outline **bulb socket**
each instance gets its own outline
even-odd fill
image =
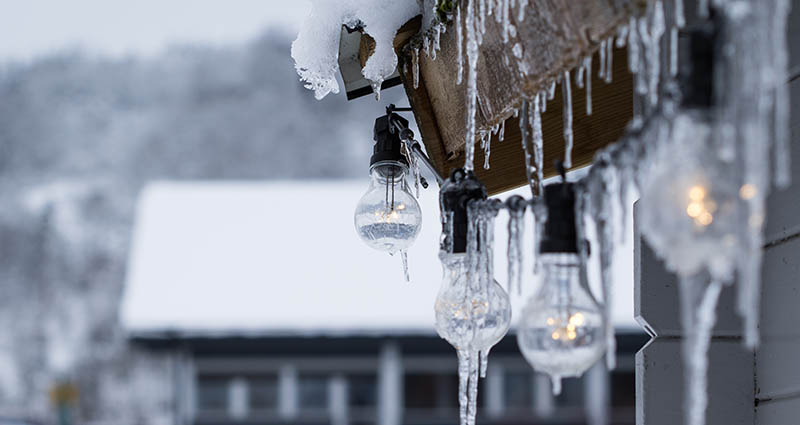
[[[544,231],[540,243],[540,253],[578,253],[577,229],[576,224],[575,205],[576,199],[574,183],[553,183],[544,187],[544,200],[547,211],[547,219],[544,225]]]
[[[485,200],[489,197],[486,188],[473,172],[459,168],[454,170],[442,186],[440,190],[440,206],[443,229],[440,249],[450,253],[465,253],[467,246],[468,215],[467,208],[470,202],[474,200]]]
[[[719,53],[718,43],[723,26],[721,14],[712,7],[710,18],[702,21],[679,33],[679,40],[680,64],[678,80],[681,92],[681,105],[688,108],[711,108],[714,104],[714,87],[715,59]]]
[[[400,136],[400,131],[393,125],[393,121],[402,124],[404,128],[408,128],[408,121],[396,114],[392,113],[377,118],[374,127],[374,139],[375,143],[370,161],[370,166],[382,161],[393,161],[400,162],[408,166],[408,160],[402,150],[403,143]]]

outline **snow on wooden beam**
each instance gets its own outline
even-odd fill
[[[517,14],[512,12],[512,23],[517,27],[517,36],[507,43],[503,40],[501,24],[488,16],[478,63],[478,128],[485,130],[505,120],[505,140],[500,142],[493,136],[490,170],[483,170],[483,152],[476,148],[475,169],[492,194],[522,185],[526,183],[518,120],[512,116],[525,97],[532,97],[566,70],[573,70],[583,58],[597,50],[601,42],[614,34],[619,26],[627,22],[631,14],[639,14],[646,6],[646,0],[530,0],[523,22],[516,22]],[[465,98],[465,83],[456,84],[458,64],[455,28],[451,25],[441,37],[441,48],[434,61],[420,52],[418,88],[413,87],[412,51],[407,47],[401,51],[401,76],[427,150],[442,175],[448,175],[451,169],[463,166],[466,115]],[[573,166],[589,165],[596,150],[617,140],[622,134],[633,113],[632,99],[633,81],[627,70],[627,57],[624,50],[615,48],[613,84],[607,84],[597,79],[598,59],[593,60],[593,115],[587,116],[585,112],[585,91],[572,85],[574,119],[575,147],[573,154]],[[548,174],[553,174],[553,161],[563,156],[561,89],[557,91],[556,98],[548,102],[547,112],[542,116],[545,141],[544,151]],[[511,50],[519,42],[528,71],[524,77]]]

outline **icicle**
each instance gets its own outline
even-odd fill
[[[776,86],[774,104],[774,120],[775,130],[773,156],[774,160],[775,176],[774,175],[775,185],[779,188],[787,188],[791,183],[791,140],[789,132],[790,125],[789,92],[783,85],[788,81],[787,69],[788,65],[788,47],[786,37],[787,16],[790,8],[789,0],[776,0],[773,13],[772,35],[773,67],[775,76],[772,83]]]
[[[525,10],[528,4],[528,0],[519,0],[518,9],[518,21],[523,23],[525,15]]]
[[[468,399],[469,404],[467,414],[467,425],[475,425],[477,413],[478,380],[479,372],[478,374],[479,362],[479,352],[475,351],[470,353]]]
[[[556,396],[560,395],[562,390],[562,384],[561,380],[562,380],[561,376],[557,375],[551,375],[550,378],[551,378],[552,386],[552,393],[555,397]]]
[[[483,165],[484,169],[489,170],[490,168],[491,143],[491,135],[489,134],[486,138],[484,145],[485,160]]]
[[[509,233],[507,253],[508,267],[508,291],[510,295],[513,291],[515,285],[519,294],[521,294],[521,275],[523,258],[522,253],[524,229],[524,217],[525,209],[518,206],[520,205],[511,204],[509,210],[508,235]]]
[[[676,28],[683,28],[685,25],[685,16],[683,0],[674,0],[675,24]]]
[[[477,74],[478,46],[476,37],[475,18],[475,9],[474,0],[468,0],[465,26],[466,30],[468,67],[467,74],[467,120],[465,140],[465,162],[464,169],[468,171],[474,170],[474,158],[476,126],[477,88]]]
[[[606,70],[604,74],[604,81],[608,84],[612,83],[613,75],[613,43],[611,39],[609,39],[606,44],[606,56],[605,61],[606,59],[605,67],[606,65]]]
[[[659,94],[658,89],[661,71],[660,60],[660,49],[661,39],[665,30],[663,4],[661,0],[657,0],[654,4],[653,21],[650,29],[647,55],[648,57],[648,67],[649,81],[648,92],[651,106],[657,106]]]
[[[589,56],[584,59],[584,65],[583,65],[586,70],[586,114],[591,117],[592,113],[592,56]]]
[[[571,84],[570,74],[569,71],[564,71],[562,85],[563,109],[563,132],[565,143],[564,167],[569,170],[572,166],[573,131],[572,125],[573,125],[572,107]]]
[[[628,34],[630,29],[630,27],[626,25],[623,25],[618,28],[615,44],[617,48],[625,48],[627,40],[629,36]]]
[[[457,53],[456,55],[457,63],[457,80],[456,78],[457,85],[461,85],[463,78],[463,41],[461,12],[461,8],[460,3],[456,8],[456,16],[455,20]]]
[[[678,51],[678,27],[672,26],[670,33],[670,76],[676,77],[678,73],[679,62]]]
[[[606,49],[607,41],[603,40],[600,45],[599,52],[600,56],[600,60],[598,74],[598,78],[605,79],[606,66],[606,62],[607,48]]]
[[[554,80],[552,81],[551,81],[548,87],[547,94],[547,100],[553,100],[555,95],[556,85],[556,81]]]
[[[637,22],[635,17],[631,17],[629,21],[628,39],[628,63],[629,71],[634,74],[639,73],[639,64],[640,60],[639,55],[639,47],[640,49],[638,33]]]
[[[419,48],[415,48],[412,55],[412,71],[413,85],[414,89],[418,89],[419,83]]]
[[[372,88],[376,98],[376,101],[380,101],[381,89],[382,84],[383,80],[379,80],[375,81],[371,81],[370,84]]]
[[[459,400],[459,409],[460,425],[467,425],[468,421],[467,411],[469,403],[468,394],[468,387],[470,375],[470,353],[464,349],[460,349],[457,351],[458,357],[459,392],[458,398]]]
[[[543,198],[535,198],[531,207],[532,214],[534,218],[534,230],[533,235],[534,239],[533,260],[533,274],[535,275],[539,273],[540,265],[540,244],[544,229],[544,224],[547,219],[547,209],[542,199]]]
[[[498,139],[500,142],[504,141],[505,125],[505,120],[503,120],[500,125],[499,133],[498,135]]]
[[[527,180],[533,196],[537,196],[538,190],[537,186],[534,181],[531,166],[531,157],[530,150],[528,146],[529,133],[528,126],[528,119],[530,104],[527,99],[523,99],[521,109],[521,114],[519,119],[519,123],[521,134],[521,141],[524,157],[524,163]],[[538,96],[533,101],[534,105],[538,104]]]
[[[402,250],[400,251],[400,255],[402,262],[404,277],[406,282],[410,282],[410,278],[408,264],[408,259],[407,252],[406,250]]]
[[[586,69],[585,68],[585,64],[583,61],[582,64],[577,68],[577,72],[575,77],[576,79],[576,86],[581,89],[585,88],[584,87],[584,77]]]
[[[538,95],[541,104],[540,107],[541,113],[542,113],[546,112],[547,108],[547,98],[548,94],[545,92],[540,92]]]
[[[531,120],[531,124],[533,140],[534,160],[534,165],[536,169],[537,193],[534,194],[540,196],[542,195],[542,185],[544,180],[543,171],[543,165],[544,161],[543,154],[543,134],[541,120],[541,112],[537,102],[534,103]]]
[[[480,352],[480,376],[481,378],[485,378],[487,373],[488,365],[488,358],[490,350],[490,348],[488,348],[481,351]]]
[[[604,152],[602,157],[596,161],[593,170],[599,177],[589,188],[589,195],[592,203],[591,216],[595,224],[599,245],[599,256],[600,260],[604,315],[606,322],[606,346],[607,350],[606,359],[609,371],[615,368],[616,357],[616,342],[614,336],[613,324],[610,319],[613,310],[612,261],[614,254],[614,229],[612,204],[611,199],[615,199],[619,186],[617,182],[618,177],[615,171],[609,164],[608,154]]]
[[[708,351],[712,332],[716,318],[715,311],[718,299],[723,285],[717,280],[707,284],[696,278],[680,278],[681,304],[684,334],[688,337],[683,346],[683,352],[686,382],[685,399],[686,425],[704,425],[707,405],[707,387]]]

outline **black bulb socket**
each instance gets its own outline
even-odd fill
[[[679,38],[680,65],[678,79],[681,92],[681,105],[686,108],[711,108],[714,103],[714,76],[715,70],[714,65],[715,59],[719,54],[719,39],[723,27],[721,15],[712,8],[709,19],[698,22],[680,33]]]
[[[374,139],[375,143],[370,161],[370,166],[380,162],[393,161],[402,163],[407,167],[408,161],[402,149],[403,143],[400,136],[400,132],[394,124],[395,121],[401,124],[404,128],[408,128],[408,121],[396,114],[392,113],[377,118],[374,127]]]
[[[488,192],[483,184],[472,171],[468,171],[459,168],[454,170],[442,186],[440,190],[440,206],[443,229],[443,237],[441,243],[441,249],[450,253],[465,253],[467,248],[468,210],[468,205],[473,201],[488,199]]]
[[[540,253],[578,253],[578,246],[575,207],[576,197],[574,183],[563,182],[550,184],[544,187],[544,200],[547,211],[547,219],[544,225],[544,231],[540,243]]]

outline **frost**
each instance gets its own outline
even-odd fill
[[[395,71],[398,60],[393,47],[393,41],[397,30],[409,20],[422,12],[417,0],[313,0],[311,13],[305,21],[296,39],[292,44],[291,55],[295,62],[295,67],[306,88],[313,90],[317,99],[322,99],[329,93],[339,93],[339,87],[337,82],[339,42],[342,24],[352,28],[359,26],[375,40],[375,50],[366,63],[362,71],[365,78],[379,91],[381,83]]]

